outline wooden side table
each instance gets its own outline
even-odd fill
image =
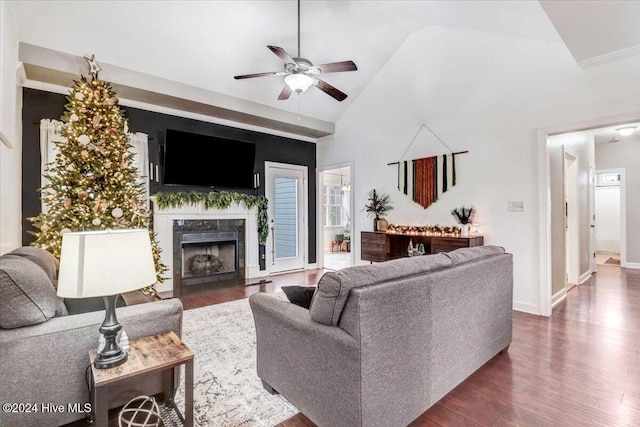
[[[97,369],[92,365],[97,356],[97,350],[93,349],[89,351],[93,381],[93,387],[95,407],[95,427],[108,427],[108,403],[107,399],[110,386],[120,381],[153,372],[166,371],[163,376],[163,381],[165,404],[173,405],[174,381],[174,370],[179,369],[181,365],[185,364],[185,403],[184,424],[188,427],[193,427],[193,380],[194,354],[181,340],[173,331],[130,341],[128,361],[117,367],[106,369]]]

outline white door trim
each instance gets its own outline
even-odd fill
[[[304,269],[309,269],[308,226],[308,178],[308,167],[305,166],[267,161],[265,161],[265,185],[268,186],[271,181],[271,169],[281,169],[302,171],[303,175],[303,187],[302,192],[303,198],[302,205],[303,203],[302,213],[303,217],[302,226],[302,241],[301,243],[304,260]],[[265,249],[266,254],[266,267],[270,274],[272,274],[271,269],[273,255],[270,249],[273,244],[273,237],[271,231],[267,240],[267,245]],[[265,195],[268,195],[270,190],[266,186],[265,189]]]
[[[538,216],[539,220],[538,257],[538,273],[539,277],[538,284],[538,311],[540,315],[550,316],[552,307],[551,256],[551,212],[550,189],[550,160],[548,144],[548,137],[556,134],[580,131],[640,121],[640,112],[634,112],[599,118],[591,119],[544,129],[536,129],[537,136],[536,141],[538,157]]]

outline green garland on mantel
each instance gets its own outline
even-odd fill
[[[265,196],[257,195],[251,195],[225,191],[204,193],[192,191],[190,192],[159,192],[155,194],[155,199],[159,208],[163,209],[171,207],[176,208],[186,205],[196,205],[203,202],[205,209],[217,208],[218,209],[228,209],[232,203],[243,204],[249,209],[258,206],[258,216],[257,220],[258,224],[259,243],[265,246],[268,235],[268,200]]]

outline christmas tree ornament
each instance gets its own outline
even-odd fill
[[[95,218],[92,220],[92,224],[95,226],[99,226],[101,224],[101,220],[99,218]]]
[[[84,94],[81,92],[76,92],[74,96],[75,98],[76,99],[80,101],[84,100]]]
[[[110,160],[109,162],[108,160],[104,163],[104,167],[108,169],[111,168],[112,164]]]
[[[87,199],[89,195],[87,191],[83,190],[80,190],[78,193],[78,197],[83,200],[85,200]]]
[[[81,153],[80,153],[83,158],[88,158],[89,156],[89,154],[87,150],[82,150]]]
[[[123,216],[123,211],[121,208],[117,207],[112,210],[111,213],[114,218],[119,218]]]
[[[87,62],[89,66],[89,73],[95,81],[96,78],[97,79],[99,71],[103,70],[102,69],[97,63],[95,59],[95,55],[93,53],[90,58],[88,57],[84,57],[84,58]]]
[[[90,137],[87,135],[83,134],[78,137],[78,142],[82,145],[84,146],[90,143]]]
[[[65,195],[63,203],[64,207],[68,209],[71,205],[71,198]]]
[[[79,118],[74,112],[70,117],[70,121],[74,122],[79,120]]]
[[[100,123],[101,119],[101,116],[97,115],[93,117],[92,122],[92,123],[94,127],[98,127]]]
[[[48,224],[42,224],[40,228],[42,232],[45,232],[46,233],[50,228]]]

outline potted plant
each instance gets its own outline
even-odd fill
[[[469,226],[472,222],[476,212],[475,207],[466,208],[464,206],[460,208],[454,208],[451,212],[452,215],[461,226],[461,237],[468,237],[469,231]]]
[[[380,229],[386,229],[386,226],[382,227],[379,226],[379,221],[382,219],[388,226],[388,222],[382,218],[382,215],[393,208],[389,199],[389,195],[385,194],[378,194],[375,189],[374,189],[369,192],[368,203],[364,207],[369,217],[373,217],[374,221],[373,223],[374,227],[374,231],[378,231]]]

